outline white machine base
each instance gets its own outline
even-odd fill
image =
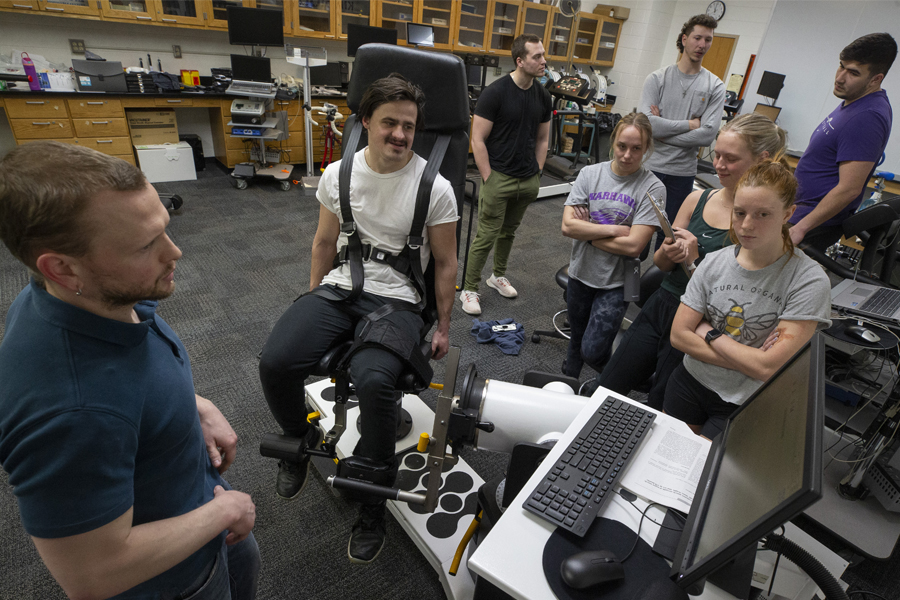
[[[477,491],[484,482],[461,458],[454,467],[444,471],[438,507],[433,514],[423,514],[420,508],[402,502],[388,501],[388,508],[436,571],[449,600],[468,600],[474,595],[474,582],[463,559],[455,576],[449,576],[448,570],[460,542],[476,513],[477,505]],[[397,442],[396,451],[400,453],[415,447],[422,432],[431,432],[434,419],[434,412],[417,396],[404,395],[402,404],[413,420],[412,430],[407,436]],[[414,450],[403,455],[396,485],[405,491],[426,492],[421,478],[427,473],[425,455]],[[327,394],[334,385],[328,378],[306,386],[307,400],[311,408],[322,414],[318,426],[326,433],[334,423],[332,394]],[[336,447],[337,455],[341,459],[351,454],[360,437],[356,425],[360,410],[351,397],[347,412],[347,428]]]

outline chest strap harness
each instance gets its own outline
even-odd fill
[[[390,302],[362,318],[366,322],[359,336],[340,362],[338,369],[346,369],[353,354],[362,348],[376,346],[390,350],[406,362],[426,385],[434,372],[419,347],[419,340],[411,340],[388,321],[378,322],[384,317],[398,310],[422,312],[427,303],[427,291],[421,260],[421,248],[424,244],[424,230],[434,182],[450,141],[450,135],[444,134],[438,135],[420,179],[416,199],[415,211],[406,244],[399,254],[394,254],[362,242],[350,207],[350,182],[355,153],[363,128],[360,120],[356,120],[344,147],[352,152],[341,160],[339,170],[339,195],[341,215],[341,232],[347,235],[347,244],[336,255],[333,268],[349,263],[352,289],[347,297],[340,297],[321,289],[317,294],[334,301],[353,302],[362,294],[364,283],[364,262],[373,261],[386,264],[409,279],[421,298],[418,303],[399,301]]]

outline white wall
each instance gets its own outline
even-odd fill
[[[753,110],[758,102],[769,102],[756,94],[762,73],[767,70],[787,75],[777,103],[783,109],[777,122],[788,131],[790,149],[804,151],[812,133],[821,121],[841,103],[833,94],[834,77],[842,48],[864,34],[887,31],[900,41],[900,1],[865,1],[819,2],[795,0],[780,0],[776,6],[745,93],[744,112]],[[886,151],[887,158],[881,170],[900,173],[900,137],[896,120]],[[900,92],[900,61],[896,61],[881,86],[896,103]]]

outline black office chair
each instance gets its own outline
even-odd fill
[[[844,236],[850,239],[856,236],[862,240],[865,249],[860,253],[853,251],[849,256],[851,262],[856,264],[857,270],[847,267],[825,253],[814,248],[801,246],[805,253],[830,271],[841,277],[881,286],[898,287],[891,284],[891,276],[896,265],[897,252],[900,248],[900,197],[895,197],[869,207],[848,217],[842,224]]]
[[[642,308],[647,299],[659,288],[666,273],[661,271],[656,265],[652,265],[641,275],[640,284],[640,299],[634,303],[637,307]],[[547,337],[566,340],[570,340],[570,327],[565,317],[567,308],[555,313],[552,319],[553,330],[535,330],[530,338],[533,343],[540,343],[542,337]],[[563,289],[563,301],[567,302],[566,293],[569,279],[568,264],[558,270],[555,276],[556,283]],[[649,247],[642,255],[640,261],[645,260]],[[563,321],[561,325],[559,321],[561,317]]]
[[[469,142],[468,138],[469,120],[465,66],[460,57],[383,44],[367,44],[358,49],[348,91],[347,102],[352,113],[345,123],[345,144],[349,144],[356,126],[362,130],[356,147],[344,146],[342,155],[348,159],[367,145],[367,136],[356,114],[365,91],[372,82],[396,72],[420,87],[425,94],[424,129],[415,132],[413,150],[427,160],[440,137],[449,137],[449,144],[444,154],[439,171],[451,184],[460,214],[463,205]],[[343,358],[352,345],[352,340],[341,339],[325,353],[314,370],[314,375],[330,377],[335,380],[335,425],[326,435],[320,450],[332,457],[336,456],[335,449],[346,425],[346,404],[350,396],[352,383]],[[434,262],[432,258],[425,272],[427,296],[423,315],[424,325],[420,349],[425,357],[430,357],[431,345],[424,337],[438,318],[434,293]],[[261,452],[266,456],[296,461],[299,446],[285,445],[281,436],[266,433],[261,444]],[[417,394],[428,388],[430,380],[409,368],[397,382],[398,402],[404,393]],[[412,422],[401,412],[398,421],[398,439],[405,436]],[[461,227],[457,221],[457,247]]]
[[[726,91],[725,102],[723,108],[726,115],[723,119],[727,122],[732,120],[740,111],[744,103],[744,99],[737,99],[737,94],[732,91]]]

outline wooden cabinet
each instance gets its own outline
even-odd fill
[[[487,44],[488,52],[507,56],[511,56],[511,46],[520,27],[523,9],[521,0],[493,0],[490,6],[490,20],[488,25]]]
[[[292,13],[290,19],[293,26],[292,34],[296,36],[332,39],[336,37],[334,25],[334,2],[330,0],[294,0],[289,4],[285,2],[285,7],[290,6]]]
[[[454,50],[469,52],[485,51],[490,3],[487,1],[468,0],[455,4],[455,28],[457,32],[457,37],[454,43]]]
[[[372,3],[367,0],[353,0],[351,1],[342,1],[336,2],[335,19],[335,31],[338,39],[347,39],[347,25],[352,23],[358,25],[370,25],[373,20]]]
[[[174,24],[201,27],[205,25],[205,20],[203,16],[203,2],[192,0],[155,0],[157,20],[164,24],[175,25]]]
[[[515,35],[530,34],[537,35],[546,45],[548,37],[548,32],[550,21],[551,6],[547,5],[525,2],[522,11],[522,17],[519,21],[519,26]]]
[[[558,8],[554,7],[551,13],[551,21],[547,36],[544,42],[547,60],[563,61],[567,61],[571,47],[574,18],[563,15]]]
[[[157,18],[154,1],[152,0],[101,0],[101,13],[104,18],[114,20],[135,21],[156,22]]]
[[[13,10],[26,11],[37,11],[41,9],[38,4],[38,0],[0,0],[0,8]]]
[[[589,64],[594,61],[594,53],[599,37],[600,26],[603,18],[592,13],[581,12],[576,22],[576,29],[574,33],[574,38],[573,51],[571,60],[576,63]]]
[[[453,34],[454,12],[459,10],[459,3],[452,0],[421,0],[415,22],[433,27],[434,34],[434,47],[438,49],[451,50],[454,46],[456,39]]]
[[[46,0],[39,0],[40,9],[49,13],[74,15],[91,16],[100,17],[100,9],[96,0],[66,0],[62,1]]]
[[[254,0],[203,0],[202,10],[206,25],[210,28],[227,30],[227,8],[230,6],[243,7],[255,7]]]
[[[614,66],[615,57],[618,47],[619,38],[624,21],[608,17],[603,17],[600,26],[600,35],[596,47],[594,57],[594,64],[601,66]]]
[[[385,28],[397,30],[398,44],[405,45],[407,40],[407,31],[406,24],[416,22],[416,6],[413,0],[379,0],[376,4],[377,8],[376,25]]]

